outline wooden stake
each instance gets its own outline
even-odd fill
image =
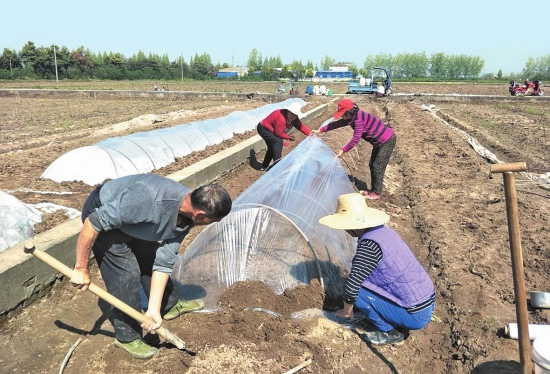
[[[304,362],[293,368],[288,371],[287,371],[282,374],[291,374],[295,373],[305,367],[312,363],[312,359],[309,359]]]
[[[528,316],[526,296],[522,253],[517,202],[517,193],[513,171],[526,171],[526,163],[515,163],[513,164],[501,164],[491,165],[491,173],[499,172],[503,173],[506,203],[512,267],[516,308],[516,314],[518,326],[520,361],[522,365],[523,374],[532,374],[533,368],[530,349],[531,349],[528,328]]]

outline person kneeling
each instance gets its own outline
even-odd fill
[[[319,223],[335,229],[342,229],[352,236],[358,238],[356,253],[353,259],[349,276],[344,287],[344,308],[335,315],[354,320],[354,305],[375,327],[374,331],[367,331],[360,334],[361,338],[367,342],[375,345],[392,344],[402,344],[405,338],[404,332],[399,330],[418,330],[423,328],[430,322],[435,305],[435,296],[433,283],[408,246],[394,230],[384,224],[391,218],[383,211],[368,207],[363,196],[357,192],[339,196],[336,213],[320,218]]]

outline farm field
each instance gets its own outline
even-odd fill
[[[300,373],[514,373],[520,371],[518,342],[505,336],[504,327],[516,319],[502,175],[489,176],[489,163],[471,148],[459,129],[472,136],[502,162],[527,162],[529,173],[517,173],[518,205],[527,290],[550,290],[549,215],[550,191],[541,188],[528,177],[550,171],[550,115],[547,102],[531,99],[436,101],[420,96],[407,100],[377,99],[361,95],[349,95],[361,108],[378,115],[397,131],[397,146],[387,171],[382,199],[368,204],[385,211],[392,216],[389,225],[399,232],[428,271],[436,287],[436,308],[433,321],[422,331],[412,331],[403,346],[370,347],[351,331],[323,319],[297,320],[288,318],[292,312],[323,305],[322,289],[315,284],[277,296],[260,283],[238,283],[225,294],[221,302],[222,310],[212,314],[193,313],[165,323],[168,328],[198,352],[195,356],[155,341],[155,336],[146,337],[161,348],[153,359],[144,361],[132,359],[112,344],[114,335],[107,306],[90,293],[78,293],[64,280],[55,285],[51,293],[0,323],[0,372],[35,373],[56,373],[71,346],[82,337],[63,373],[175,372],[188,373],[282,373],[311,358],[313,362]],[[74,148],[96,143],[104,138],[223,116],[237,110],[247,110],[263,105],[268,99],[259,95],[251,99],[115,98],[97,101],[86,97],[0,97],[0,138],[0,188],[31,204],[46,201],[78,209],[93,187],[77,182],[58,184],[38,177],[54,159]],[[394,84],[395,93],[432,93],[509,96],[506,83],[491,85]],[[361,190],[370,180],[367,164],[371,148],[364,142],[343,157],[343,165]],[[183,83],[184,87],[171,86],[170,90],[273,93],[276,83],[257,85],[225,82],[216,88],[211,82]],[[219,181],[235,198],[260,176],[261,172],[245,164]],[[118,89],[105,82],[53,84],[27,81],[24,88],[151,90],[153,82],[139,87],[123,81]],[[168,174],[256,134],[252,132],[200,152],[155,172]],[[328,102],[331,109],[307,125],[315,129],[337,109],[332,97],[304,96],[307,104],[303,112]],[[321,136],[336,151],[352,137],[347,128]],[[529,309],[529,323],[550,323],[550,310]],[[159,116],[159,122],[146,124],[136,121],[126,127],[119,124],[149,113]],[[44,230],[67,218],[53,212],[36,231]],[[283,318],[244,309],[256,306],[283,314]],[[35,191],[71,191],[75,195],[42,195]],[[334,93],[344,94],[346,84],[334,84]],[[0,88],[16,89],[16,82],[0,82]],[[198,232],[196,228],[182,245],[181,252]],[[432,104],[436,107],[430,112],[421,108]],[[287,154],[295,147],[295,143],[283,149]],[[99,273],[94,269],[92,276],[100,283]],[[296,144],[305,138],[298,133]]]
[[[0,89],[38,89],[61,90],[116,90],[153,91],[154,81],[97,81],[93,80],[84,82],[62,80],[58,82],[41,80],[37,81],[5,81],[0,81]],[[392,89],[393,93],[417,93],[421,92],[430,93],[449,94],[453,93],[460,94],[497,95],[508,95],[508,81],[497,81],[493,83],[420,83],[392,83]],[[280,82],[257,82],[235,81],[216,81],[182,81],[158,82],[160,87],[165,87],[170,91],[230,92],[245,93],[255,92],[266,93],[276,93]],[[332,89],[335,94],[344,94],[347,90],[348,83],[343,81],[329,82],[300,82],[296,84],[302,94],[304,93],[307,85],[318,85],[325,84],[328,89]]]

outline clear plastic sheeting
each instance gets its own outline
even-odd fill
[[[351,266],[351,261],[355,252],[355,240],[341,230],[333,230],[317,223],[320,218],[335,211],[338,195],[354,192],[348,176],[334,152],[319,137],[308,137],[292,151],[259,179],[234,201],[231,213],[220,222],[208,226],[202,231],[176,263],[172,277],[183,299],[205,298],[205,307],[215,309],[220,295],[237,281],[255,280],[264,282],[279,294],[285,290],[309,283],[312,278],[319,278],[324,285],[328,298],[334,299],[342,295],[345,278]]]
[[[235,134],[239,134],[254,130],[259,121],[266,117],[270,112],[297,102],[303,107],[306,103],[302,98],[292,98],[278,103],[270,104],[245,112],[234,112],[228,116],[180,125],[170,128],[135,133],[127,136],[115,138],[109,138],[90,146],[78,148],[63,155],[54,161],[42,174],[40,178],[49,179],[57,182],[70,181],[81,181],[89,185],[97,185],[105,180],[134,174],[147,173],[175,162],[176,158],[184,157],[193,152],[200,151],[211,145],[219,144],[225,140],[232,138]]]
[[[40,212],[24,203],[10,194],[0,191],[0,252],[5,250],[16,244],[32,237],[33,233],[33,224],[38,223],[42,221]]]
[[[250,124],[254,123],[254,118],[256,117],[251,116],[245,112],[240,111],[236,111],[226,116],[220,118],[220,120],[227,124],[229,128],[233,131],[234,134],[242,134],[252,129],[254,127]],[[260,121],[258,120],[256,124]]]
[[[262,281],[279,294],[287,288],[292,288],[302,284],[309,284],[310,278],[319,278],[319,273],[313,253],[306,240],[287,218],[271,208],[258,206],[233,212],[220,225],[213,225],[208,228],[208,234],[197,237],[185,254],[183,260],[177,262],[173,273],[181,280],[175,282],[180,294],[186,299],[204,298],[206,309],[215,309],[219,299],[223,292],[237,281],[250,280]]]

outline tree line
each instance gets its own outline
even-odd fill
[[[65,46],[60,47],[56,45],[36,47],[30,40],[18,51],[5,48],[0,56],[0,79],[30,78],[35,79],[75,79],[132,80],[151,79],[155,80],[214,79],[220,69],[229,67],[229,63],[213,64],[210,55],[205,53],[191,57],[188,64],[182,56],[170,61],[168,55],[146,54],[142,50],[127,59],[122,53],[112,52],[94,53],[82,46],[71,51]],[[394,55],[382,53],[375,55],[370,54],[365,58],[363,66],[359,67],[352,63],[346,63],[354,75],[361,74],[368,77],[373,67],[378,66],[386,68],[393,79],[432,80],[452,80],[486,78],[494,78],[496,74],[490,73],[480,77],[485,61],[478,56],[458,55],[450,55],[443,53],[434,53],[429,57],[422,51],[421,53],[407,53]],[[280,57],[264,57],[255,47],[250,53],[247,63],[248,75],[238,79],[253,80],[275,80],[281,78],[302,78],[312,77],[317,70],[327,70],[337,62],[328,55],[318,65],[309,60],[304,64],[299,59],[285,65]],[[525,78],[536,79],[550,79],[550,55],[536,59],[529,58],[522,73]],[[496,77],[503,78],[502,71],[498,71]]]

